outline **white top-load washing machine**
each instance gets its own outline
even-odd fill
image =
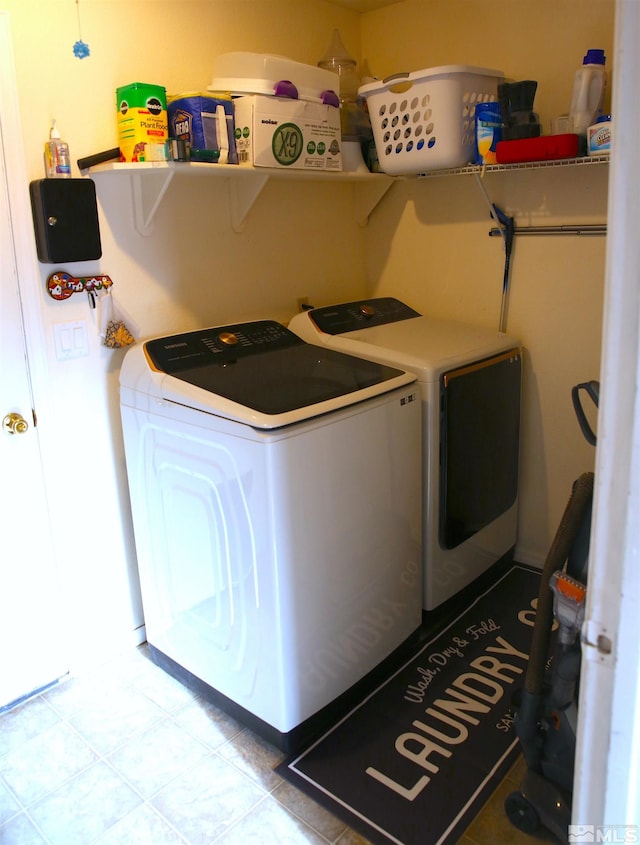
[[[130,348],[122,365],[120,399],[129,485],[147,636],[154,659],[172,674],[209,697],[284,750],[292,751],[307,733],[313,717],[382,662],[418,629],[422,620],[420,578],[421,547],[420,452],[420,402],[415,377],[397,368],[309,345],[275,321],[257,321],[156,339]]]
[[[417,375],[422,397],[423,446],[423,606],[426,611],[436,608],[499,561],[512,555],[516,540],[521,378],[521,350],[517,340],[505,334],[480,327],[426,317],[395,298],[385,297],[312,309],[294,316],[288,327],[311,343],[407,369]]]

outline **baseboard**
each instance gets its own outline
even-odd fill
[[[545,557],[540,555],[538,552],[516,545],[514,556],[514,560],[520,563],[534,567],[543,570]]]

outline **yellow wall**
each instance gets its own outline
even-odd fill
[[[579,432],[569,394],[572,384],[599,377],[605,250],[605,237],[516,237],[512,263],[507,331],[521,338],[526,351],[518,552],[522,560],[541,561],[556,530],[574,478],[593,465],[594,454]],[[362,17],[363,62],[370,72],[380,78],[396,72],[453,64],[473,64],[501,69],[509,80],[535,79],[538,83],[535,104],[545,134],[549,134],[551,118],[569,111],[574,73],[587,49],[600,46],[606,50],[608,70],[612,74],[614,0],[538,0],[534,3],[521,0],[406,0]],[[424,311],[498,328],[500,314],[504,253],[500,240],[487,237],[493,225],[484,193],[471,175],[403,182],[395,186],[374,215],[366,233],[367,282],[371,295],[396,293]],[[581,167],[488,174],[482,183],[491,201],[516,218],[516,226],[603,223],[606,219],[608,167]],[[610,103],[610,84],[604,105]]]
[[[537,106],[547,127],[549,116],[567,110],[574,71],[587,48],[603,46],[612,57],[613,0],[405,0],[363,16],[322,0],[61,0],[0,0],[0,9],[10,11],[28,179],[42,178],[42,148],[53,116],[70,147],[76,177],[75,159],[116,146],[115,87],[135,81],[160,83],[172,92],[207,88],[216,55],[233,49],[276,53],[313,64],[324,54],[334,27],[365,70],[378,76],[453,62],[502,67],[509,77],[539,79]],[[63,268],[78,274],[101,271],[113,277],[115,297],[142,336],[249,318],[289,319],[300,295],[319,305],[371,294],[397,294],[422,311],[497,326],[502,275],[502,253],[499,241],[486,237],[491,224],[485,200],[471,176],[397,182],[374,213],[366,230],[354,221],[351,186],[286,182],[266,185],[240,235],[229,225],[227,187],[223,179],[174,179],[156,216],[152,235],[144,238],[133,229],[129,180],[97,176],[103,259]],[[104,632],[103,643],[134,628],[141,621],[118,411],[118,368],[123,354],[100,346],[95,315],[83,294],[58,304],[44,294],[44,281],[54,267],[37,263],[34,252],[35,295],[40,297],[43,336],[48,351],[46,381],[39,398],[40,436],[47,470],[60,500],[99,503],[98,519],[57,520],[53,529],[79,627]],[[508,330],[522,338],[527,351],[519,552],[526,559],[541,561],[560,516],[571,480],[593,461],[592,449],[581,442],[568,397],[572,383],[598,376],[605,239],[520,239],[515,246]],[[494,201],[517,216],[518,223],[602,221],[606,216],[606,167],[487,176],[486,187]],[[90,355],[74,361],[57,361],[53,344],[54,322],[84,319],[90,331]],[[71,52],[78,35],[77,11],[92,56],[80,61]],[[60,449],[60,431],[75,432]]]
[[[549,132],[549,117],[569,111],[574,73],[588,48],[601,47],[606,50],[608,71],[612,70],[614,0],[483,0],[404,0],[362,17],[363,62],[371,74],[380,77],[402,71],[452,64],[476,65],[502,69],[511,80],[535,79],[538,83],[535,104],[543,119],[545,133]]]

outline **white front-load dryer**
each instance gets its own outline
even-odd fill
[[[516,543],[522,354],[518,340],[505,334],[481,327],[426,317],[395,298],[384,297],[311,309],[293,316],[288,327],[308,342],[396,366],[417,374],[421,395],[423,439],[422,459],[423,487],[423,608],[430,611],[441,605],[499,561],[511,557]]]
[[[421,544],[420,471],[415,459],[420,447],[420,403],[415,377],[403,370],[309,345],[277,322],[261,321],[208,329],[137,344],[128,351],[122,365],[120,402],[132,512],[147,636],[153,658],[170,673],[213,700],[287,752],[307,738],[312,720],[401,646],[419,628],[422,618],[420,580]]]

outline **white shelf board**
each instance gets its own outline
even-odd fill
[[[135,223],[137,231],[144,236],[151,233],[155,215],[173,178],[187,176],[218,179],[227,183],[228,196],[231,224],[236,233],[243,230],[249,212],[269,180],[315,181],[353,184],[356,220],[361,225],[366,225],[369,216],[394,182],[394,178],[386,175],[360,172],[338,172],[295,170],[280,168],[259,168],[240,165],[213,164],[194,162],[152,162],[130,163],[111,162],[90,168],[88,174],[92,177],[105,175],[126,177],[131,180]]]
[[[156,162],[128,163],[112,162],[89,168],[89,176],[118,176],[130,179],[136,231],[143,235],[150,235],[155,215],[173,178],[184,176],[215,179],[225,182],[227,186],[230,220],[233,230],[241,233],[252,208],[269,180],[282,181],[314,181],[353,184],[355,217],[360,226],[366,226],[370,215],[396,180],[420,180],[451,175],[475,175],[478,179],[488,174],[552,168],[589,167],[609,164],[609,155],[602,155],[511,164],[473,165],[402,176],[390,176],[382,173],[313,171],[282,168],[263,168],[240,165],[213,164],[194,162]]]

